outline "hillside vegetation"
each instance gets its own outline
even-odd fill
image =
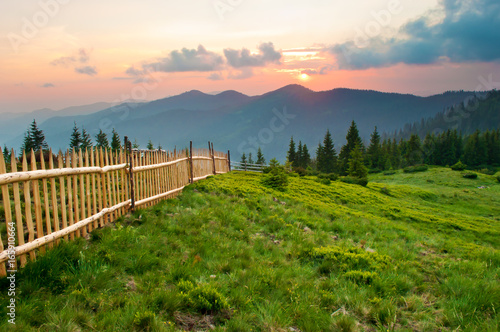
[[[335,181],[328,185],[319,183],[316,177],[290,177],[287,191],[280,192],[261,186],[261,175],[235,172],[210,178],[187,187],[181,196],[146,210],[140,210],[109,227],[94,231],[88,239],[60,245],[18,272],[17,324],[13,330],[112,331],[174,331],[191,330],[248,331],[498,331],[500,326],[500,185],[495,177],[481,174],[474,180],[463,178],[461,174],[444,168],[431,168],[426,172],[371,176],[367,188]],[[0,315],[6,316],[7,283],[4,278],[0,283]],[[2,329],[11,328],[2,319]]]

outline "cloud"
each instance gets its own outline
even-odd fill
[[[46,88],[51,88],[56,86],[52,83],[46,83],[41,86],[41,87]]]
[[[218,73],[213,73],[207,77],[207,79],[215,81],[219,80],[223,80],[224,79],[222,75]]]
[[[128,75],[135,76],[140,75],[148,71],[159,72],[187,72],[191,71],[204,72],[219,70],[224,63],[223,57],[216,53],[208,51],[200,44],[197,49],[190,49],[184,48],[180,51],[176,50],[172,51],[168,56],[155,62],[147,63],[142,65],[143,70],[138,70],[132,67],[126,70]]]
[[[75,68],[75,72],[82,74],[85,74],[91,76],[97,75],[97,71],[96,67],[92,66],[83,66],[81,67],[77,67]]]
[[[249,67],[261,67],[265,66],[270,63],[280,64],[280,60],[282,56],[281,52],[275,50],[273,43],[269,42],[260,44],[258,48],[259,50],[259,54],[251,54],[249,50],[245,48],[241,50],[228,49],[224,49],[224,54],[227,60],[228,64],[232,67],[236,68]]]
[[[91,51],[86,50],[81,47],[74,55],[61,57],[52,61],[50,64],[56,66],[60,66],[68,68],[69,67],[73,67],[75,72],[92,76],[97,75],[97,70],[95,66],[87,65],[90,61],[90,55]]]
[[[306,74],[310,76],[313,75],[326,75],[332,69],[331,66],[324,66],[318,69],[306,69],[301,71],[301,74]]]
[[[383,39],[379,37],[369,39],[358,35],[358,39],[364,40],[362,47],[355,40],[329,47],[328,51],[336,56],[339,69],[362,69],[391,66],[399,63],[412,64],[429,64],[447,60],[454,62],[490,62],[500,60],[500,43],[498,43],[498,31],[500,31],[500,3],[496,0],[440,0],[440,9],[443,19],[438,23],[434,23],[427,17],[421,17],[408,23],[401,28],[399,36],[388,39]]]

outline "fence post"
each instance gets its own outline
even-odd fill
[[[227,153],[228,159],[228,167],[230,173],[231,171],[231,161],[230,154],[230,150],[228,150],[228,155]]]
[[[190,183],[194,183],[194,177],[193,162],[192,145],[193,145],[191,140],[190,143],[190,155],[189,159],[190,163]]]
[[[132,149],[132,145],[131,141],[129,141],[127,136],[125,136],[125,145],[126,159],[129,166],[129,182],[131,206],[130,205],[131,212],[134,212],[135,208],[135,192],[134,183],[133,166]]]
[[[211,144],[212,155],[213,165],[213,174],[215,175],[217,174],[216,171],[215,153],[214,150],[213,141]]]

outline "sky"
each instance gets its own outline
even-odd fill
[[[500,87],[500,0],[352,0],[348,1],[326,0],[146,0],[142,1],[120,0],[0,0],[0,112],[25,112],[43,108],[60,109],[65,107],[102,102],[117,103],[128,100],[154,100],[192,90],[214,93],[232,89],[250,95],[257,95],[291,84],[300,84],[315,91],[328,90],[341,87],[413,94],[426,96],[452,90],[488,90]]]

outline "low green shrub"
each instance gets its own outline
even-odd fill
[[[275,159],[270,160],[270,166],[266,169],[270,170],[264,174],[261,181],[263,185],[276,190],[284,191],[288,185],[288,175],[286,170],[284,166],[279,164],[279,162]]]
[[[317,175],[317,177],[321,179],[328,179],[332,181],[336,181],[338,178],[339,177],[338,174],[334,173],[322,173]]]
[[[363,271],[357,270],[352,270],[354,271],[349,271],[344,274],[344,276],[348,279],[353,280],[355,283],[360,284],[371,284],[373,280],[377,278],[378,276],[379,275],[375,272]]]
[[[406,167],[403,169],[404,173],[408,173],[423,172],[428,170],[428,166],[424,164],[425,165],[420,165],[410,166]]]
[[[480,173],[488,175],[494,175],[496,172],[497,171],[493,168],[489,167],[487,168],[483,168],[479,170]]]
[[[382,174],[387,176],[396,174],[396,171],[392,170],[388,170],[390,171],[386,171]]]
[[[500,183],[500,176],[497,176],[496,178],[499,183]]]
[[[148,310],[141,312],[136,312],[134,316],[133,325],[142,330],[149,330],[152,326],[154,323],[155,317],[155,313],[151,311]]]
[[[298,167],[294,169],[294,172],[300,176],[301,177],[303,177],[307,175],[309,173],[302,167]]]
[[[199,284],[195,286],[192,282],[183,280],[177,285],[181,293],[181,295],[187,307],[191,308],[200,313],[212,313],[217,312],[230,307],[227,301],[212,285],[206,284]]]
[[[367,186],[368,182],[368,179],[366,178],[357,178],[349,176],[344,176],[346,177],[342,177],[341,180],[342,182],[350,184],[354,184],[363,186]]]
[[[467,165],[464,164],[459,160],[457,163],[451,166],[451,169],[455,171],[462,171],[466,169]]]
[[[478,176],[477,173],[469,172],[462,174],[463,178],[472,179],[477,179]]]
[[[380,173],[383,171],[378,168],[373,168],[375,169],[369,169],[368,173],[371,174],[375,174]]]
[[[384,187],[380,189],[380,192],[388,196],[391,196],[389,189],[386,187]]]
[[[335,246],[328,246],[326,247],[315,248],[305,253],[306,257],[312,258],[317,261],[323,264],[319,267],[323,269],[346,271],[357,270],[376,270],[385,268],[390,264],[390,259],[388,256],[379,254],[375,252],[368,252],[361,248],[356,247],[346,248]]]
[[[330,185],[331,184],[331,180],[327,178],[319,178],[319,176],[316,180],[316,182],[326,185]]]

